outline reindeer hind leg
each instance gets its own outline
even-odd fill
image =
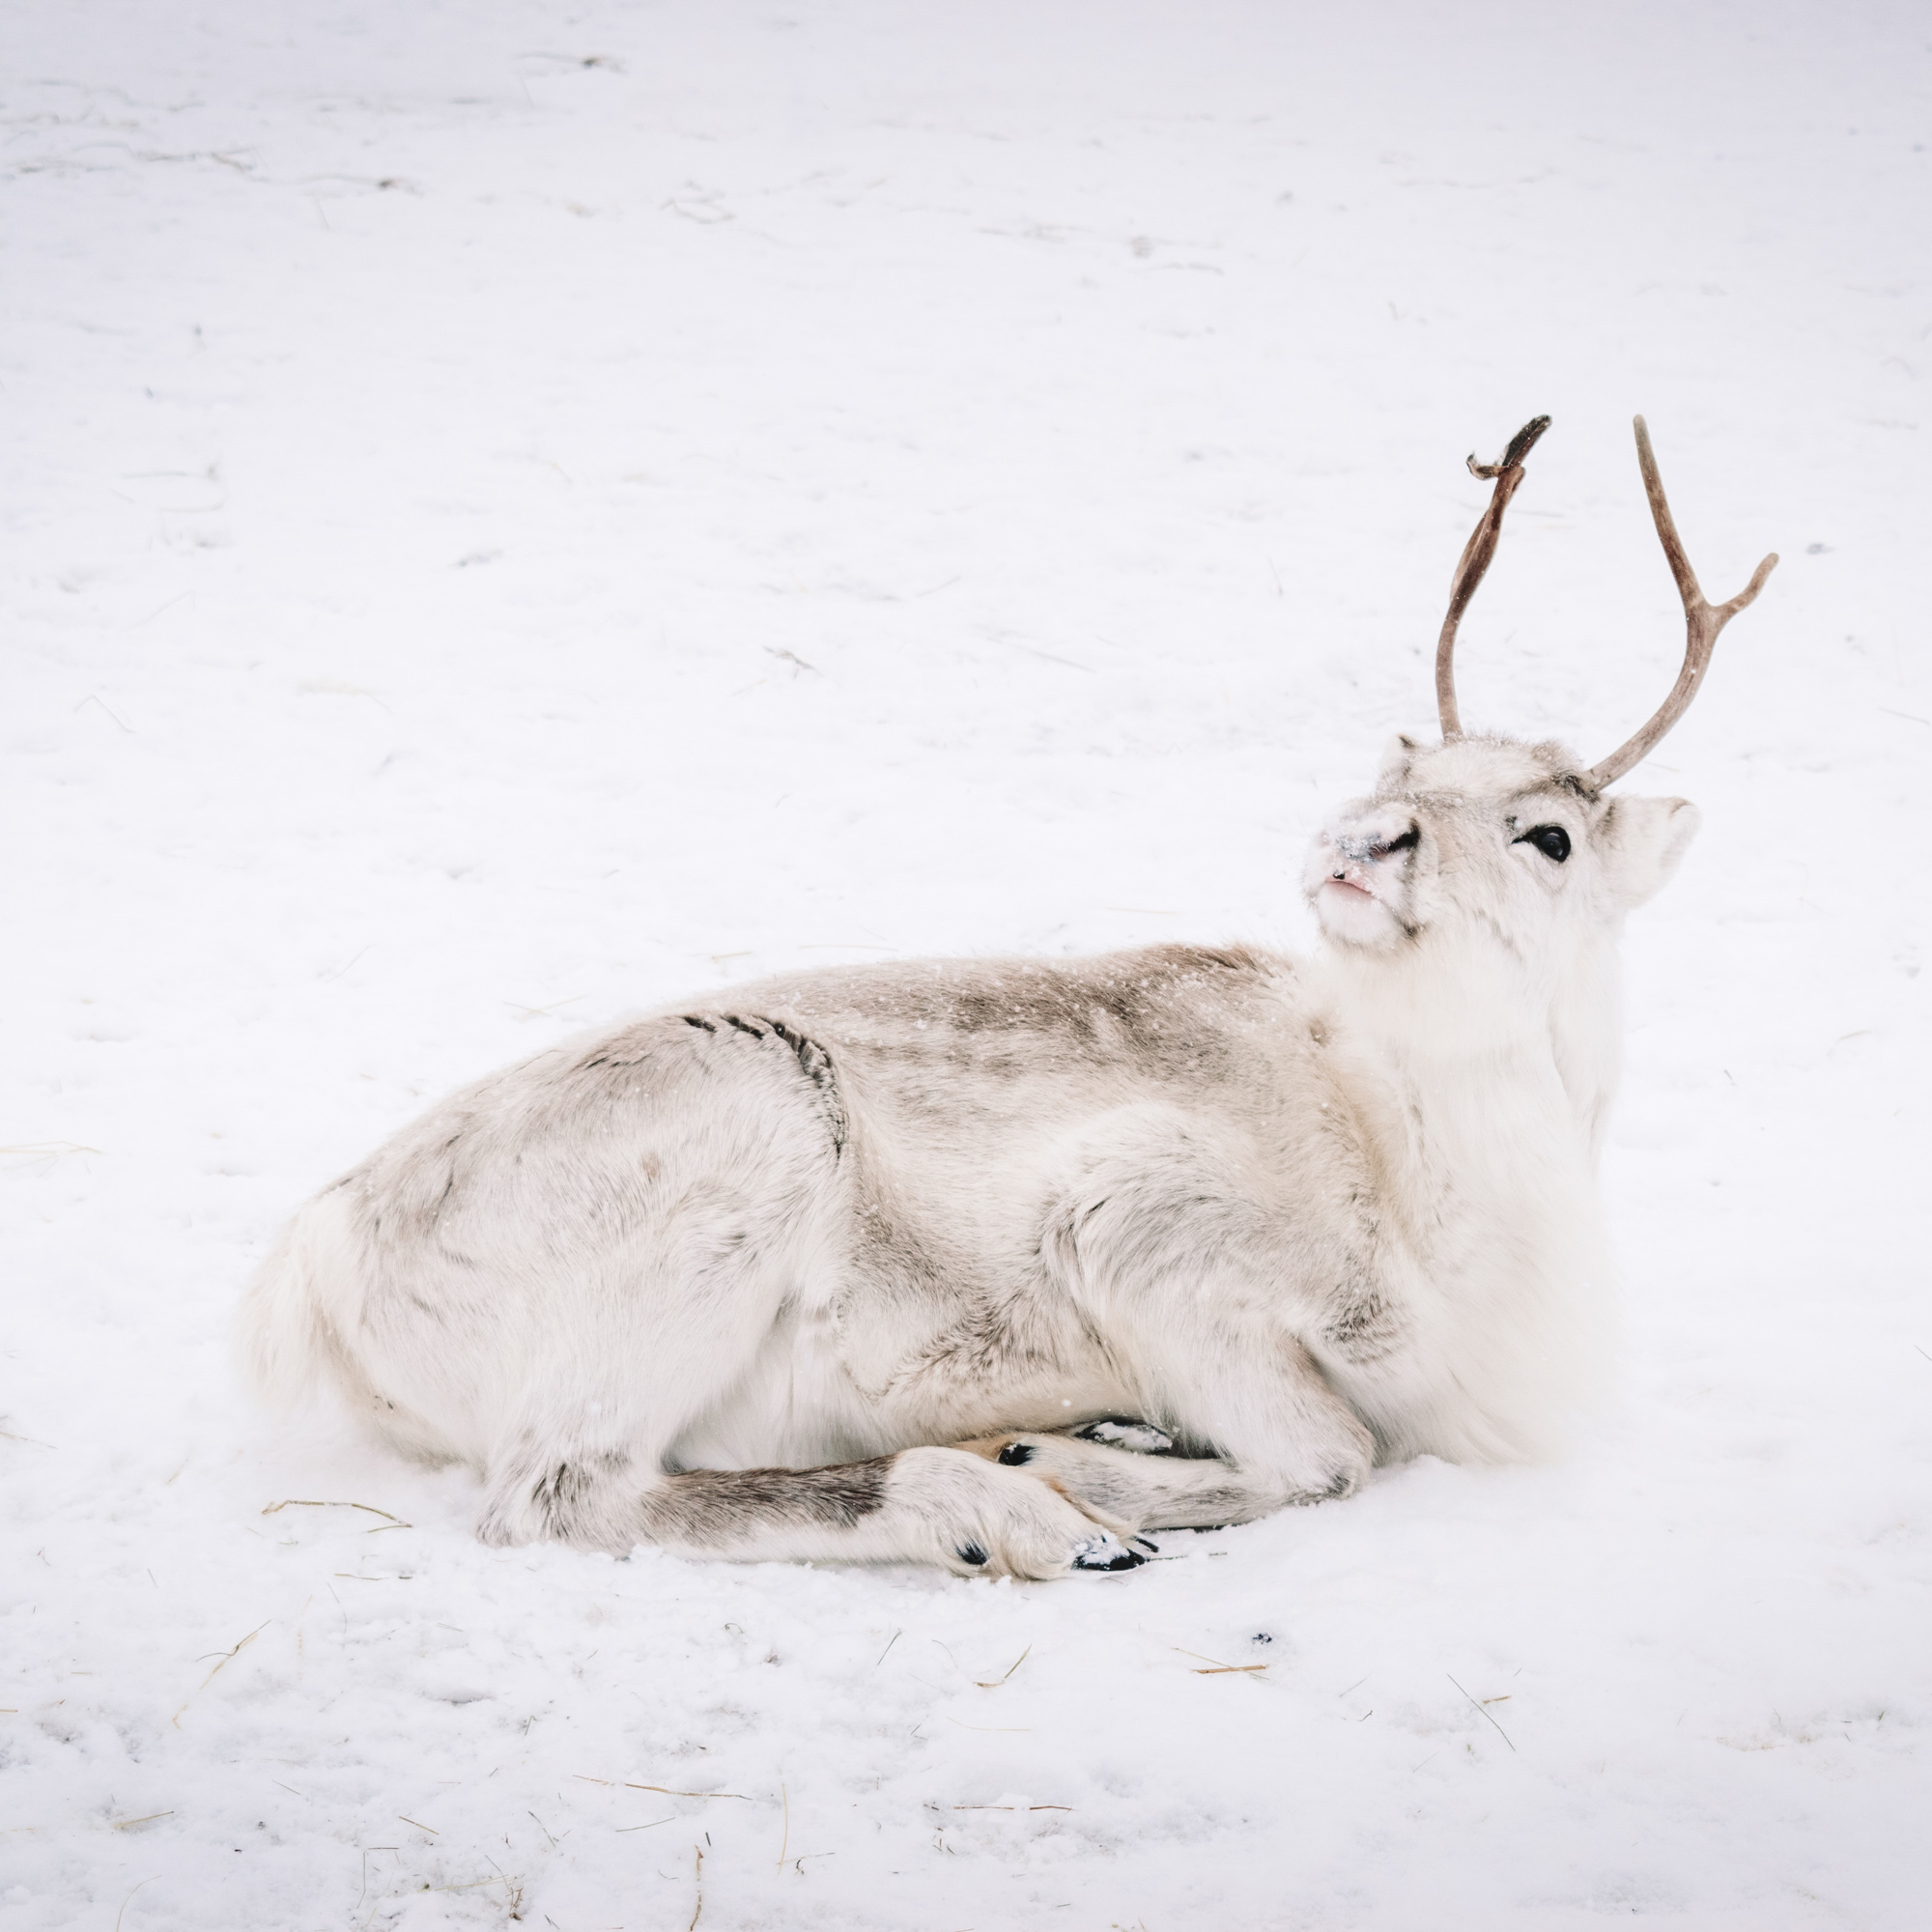
[[[639,1542],[739,1561],[912,1562],[936,1564],[957,1574],[1049,1578],[1079,1571],[1130,1569],[1145,1561],[1102,1520],[1056,1490],[976,1456],[929,1446],[846,1464],[802,1469],[693,1470],[641,1477],[632,1460],[609,1455],[504,1472],[479,1533],[492,1542],[549,1538],[622,1553]]]

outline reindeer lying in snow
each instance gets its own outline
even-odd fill
[[[1560,747],[1462,733],[1453,689],[1453,640],[1545,417],[1486,469],[1496,490],[1459,565],[1436,657],[1442,745],[1394,741],[1371,796],[1342,808],[1317,838],[1302,879],[1325,939],[1313,959],[1174,945],[1077,961],[936,962],[836,971],[754,984],[548,1051],[454,1095],[302,1208],[268,1259],[243,1308],[243,1347],[260,1384],[292,1396],[324,1370],[396,1447],[480,1471],[484,1541],[557,1540],[622,1552],[640,1541],[742,1559],[908,1560],[1034,1578],[1137,1565],[1148,1528],[1229,1523],[1352,1492],[1376,1460],[1527,1458],[1548,1451],[1603,1365],[1609,1273],[1593,1171],[1618,1067],[1617,929],[1671,875],[1698,822],[1686,801],[1605,796],[1689,706],[1724,621],[1757,596],[1776,556],[1726,605],[1706,604],[1675,531],[1641,418],[1636,442],[1654,519],[1688,611],[1687,663],[1665,705],[1625,747],[1587,770]]]

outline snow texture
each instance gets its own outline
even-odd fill
[[[4,1928],[1226,1928],[1899,1927],[1923,1923],[1932,1338],[1924,1298],[1927,466],[1929,43],[1922,8],[1863,0],[1437,4],[490,0],[10,0],[1,120],[7,857],[0,1922]],[[1698,707],[1626,787],[1694,796],[1706,827],[1678,881],[1630,926],[1629,1070],[1605,1174],[1628,1290],[1623,1404],[1566,1466],[1386,1469],[1356,1500],[1164,1544],[1147,1569],[1048,1585],[475,1546],[471,1479],[400,1466],[326,1416],[277,1426],[235,1392],[225,1331],[242,1280],[288,1210],[444,1090],[590,1022],[806,962],[1307,936],[1293,881],[1322,810],[1365,788],[1390,730],[1434,728],[1429,659],[1451,568],[1487,492],[1462,470],[1540,410],[1555,415],[1463,639],[1464,718],[1603,755],[1662,697],[1683,639],[1629,445],[1642,409],[1706,588],[1728,596],[1769,547],[1785,562],[1722,642]]]

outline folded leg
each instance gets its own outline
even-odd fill
[[[861,1463],[806,1469],[694,1470],[639,1483],[634,1472],[616,1458],[504,1470],[494,1483],[479,1532],[489,1542],[551,1539],[619,1551],[644,1542],[739,1561],[932,1562],[956,1573],[1051,1578],[1078,1570],[1127,1570],[1146,1560],[1122,1542],[1105,1514],[995,1461],[947,1448],[922,1447]]]
[[[1244,1368],[1229,1377],[1224,1415],[1266,1418],[1250,1454],[1192,1457],[1176,1454],[1166,1434],[1143,1422],[1118,1417],[1062,1433],[1006,1433],[955,1445],[1001,1465],[1021,1470],[1130,1534],[1148,1529],[1217,1526],[1251,1520],[1282,1508],[1348,1496],[1366,1479],[1373,1448],[1367,1431],[1313,1372],[1292,1344],[1258,1375]]]
[[[1019,1469],[1096,1515],[1121,1525],[1128,1532],[1164,1528],[1205,1528],[1250,1520],[1292,1503],[1324,1499],[1289,1492],[1280,1483],[1249,1474],[1225,1458],[1186,1458],[1162,1451],[1138,1451],[1073,1434],[1035,1434],[1031,1432],[992,1436],[955,1445],[1003,1466]]]

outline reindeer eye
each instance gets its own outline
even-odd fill
[[[1571,839],[1566,830],[1559,825],[1544,825],[1532,828],[1512,842],[1519,843],[1529,842],[1553,862],[1561,864],[1568,860],[1571,850]]]

